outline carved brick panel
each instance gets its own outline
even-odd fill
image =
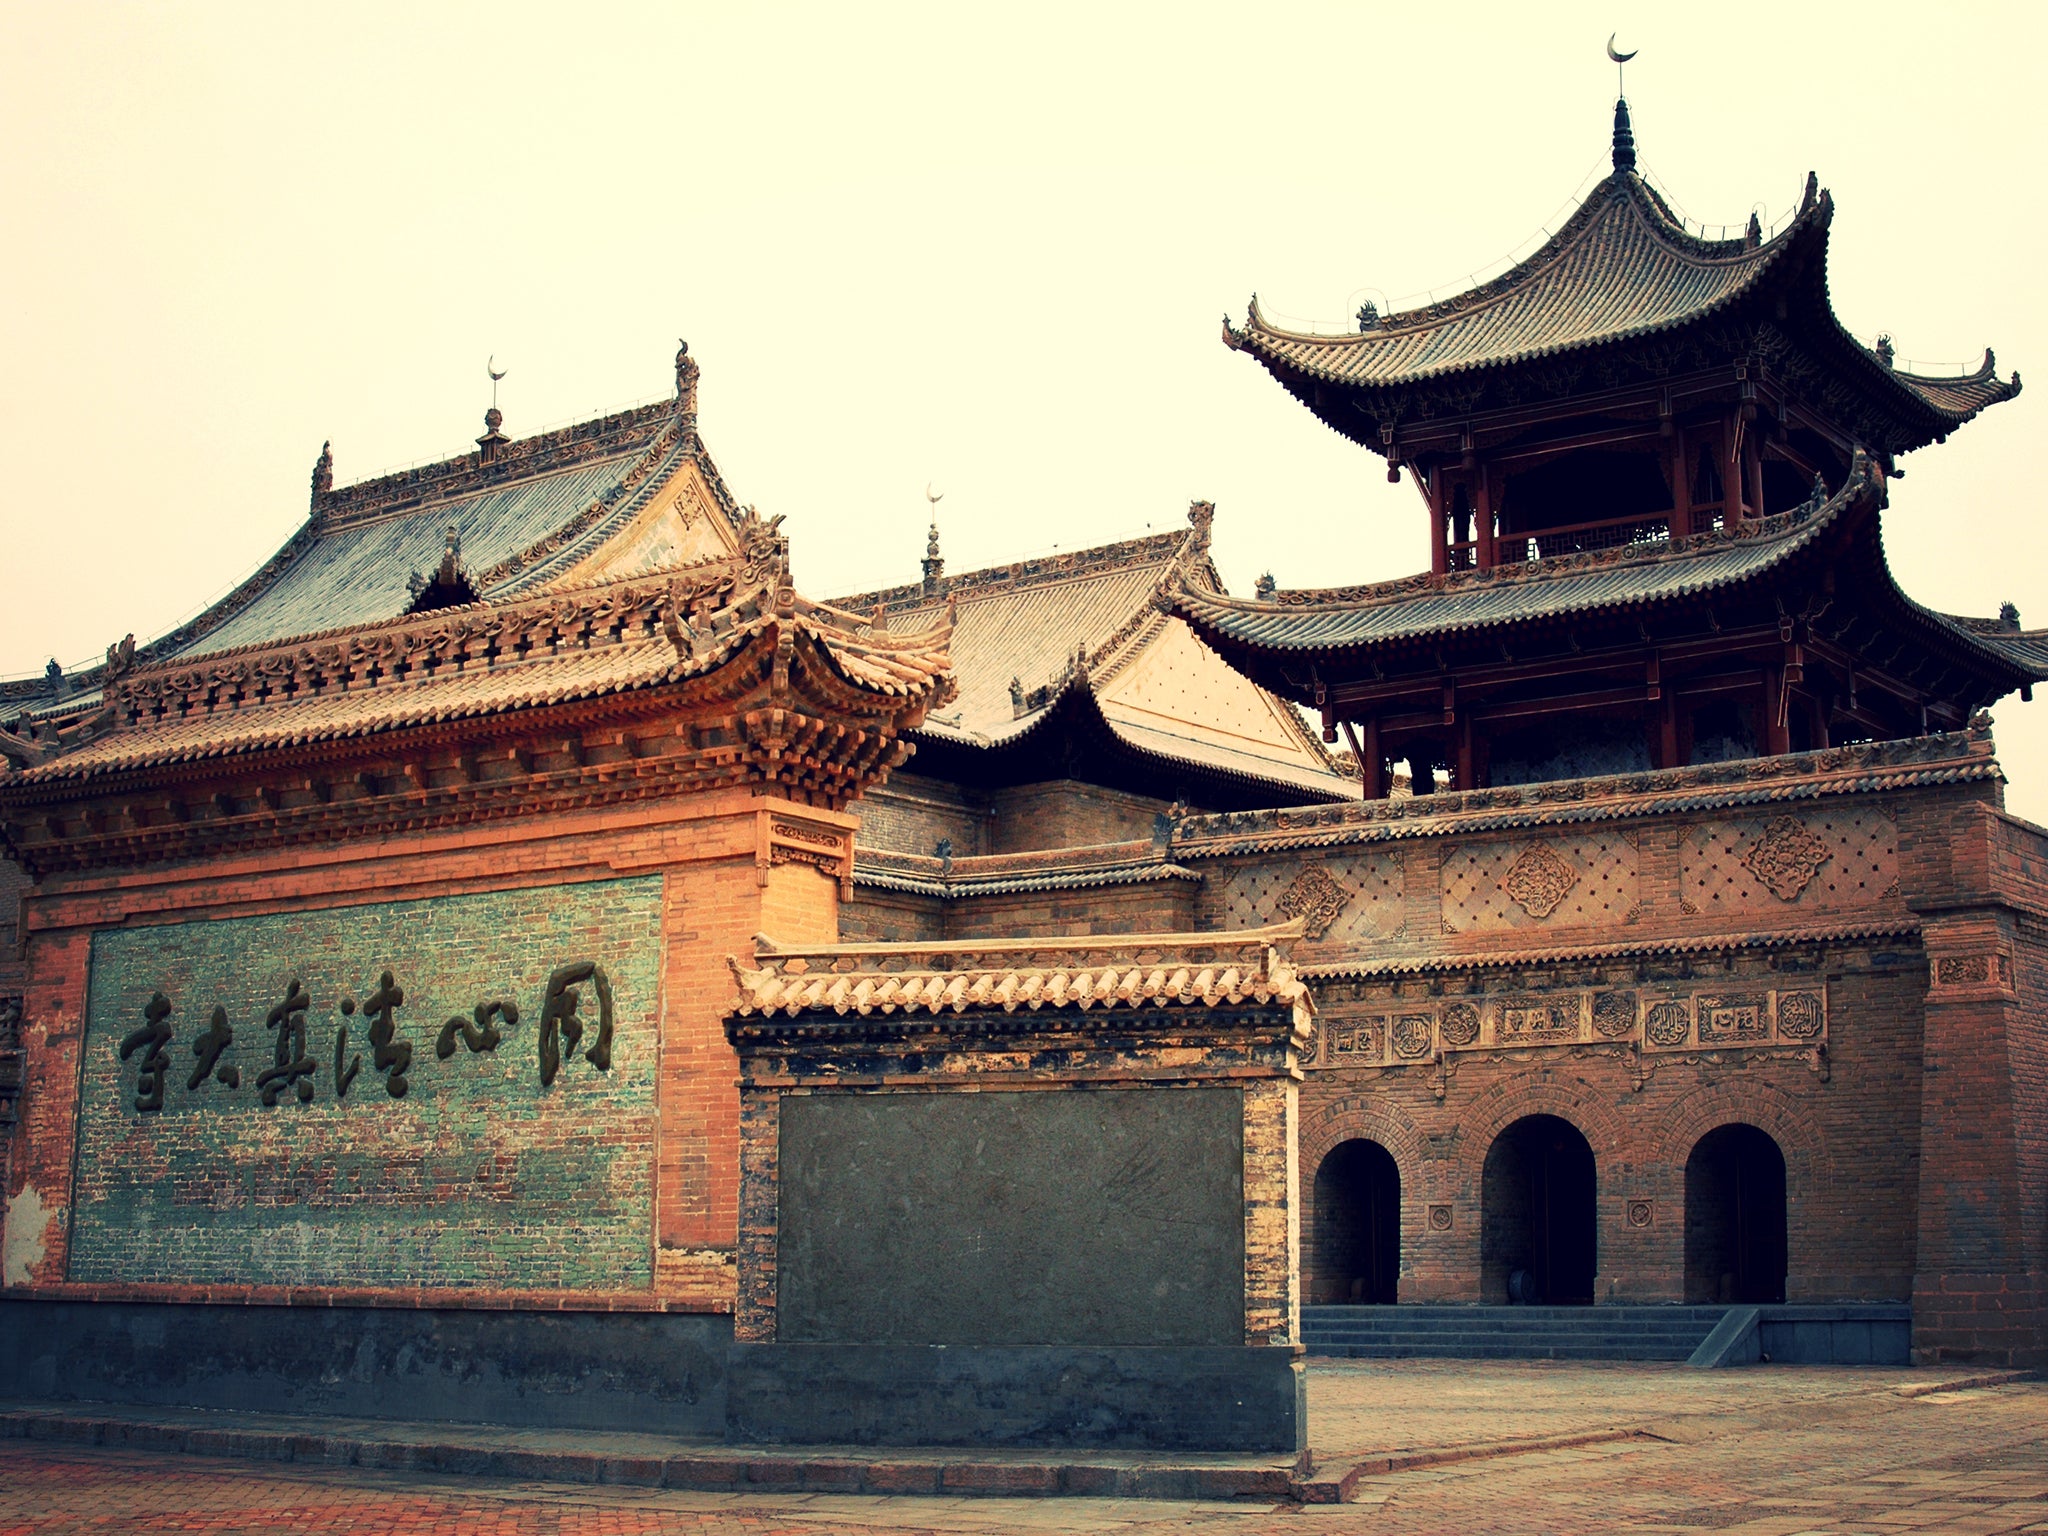
[[[1777,913],[1809,909],[1834,909],[1875,905],[1896,896],[1899,875],[1896,824],[1878,808],[1855,808],[1796,816],[1783,814],[1699,824],[1689,829],[1679,844],[1681,909],[1689,915],[1714,916],[1731,913]]]
[[[1226,927],[1255,927],[1286,920],[1292,902],[1308,903],[1324,883],[1348,895],[1326,915],[1310,922],[1310,938],[1330,945],[1398,937],[1406,927],[1401,851],[1388,849],[1353,855],[1303,859],[1292,856],[1243,866],[1231,880],[1224,899]],[[1328,905],[1330,898],[1325,894],[1318,906]]]
[[[1437,999],[1368,998],[1364,988],[1324,988],[1319,999],[1325,1047],[1311,1064],[1318,1067],[1397,1067],[1430,1063],[1469,1052],[1516,1051],[1535,1048],[1640,1049],[1646,1056],[1685,1051],[1813,1050],[1827,1039],[1827,1006],[1824,988],[1816,982],[1801,986],[1723,985],[1674,994],[1663,988],[1580,987]]]
[[[1595,832],[1550,838],[1461,843],[1445,850],[1441,873],[1442,927],[1446,933],[1505,931],[1543,926],[1612,925],[1634,921],[1640,902],[1637,850],[1633,830],[1605,829]]]
[[[2014,962],[2010,950],[2001,945],[1997,947],[1936,954],[1930,957],[1930,998],[1937,1000],[1980,998],[2010,999],[2016,996]]]

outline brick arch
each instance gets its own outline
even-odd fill
[[[1461,1131],[1458,1161],[1470,1179],[1478,1179],[1488,1152],[1501,1133],[1518,1120],[1531,1115],[1548,1114],[1566,1120],[1585,1136],[1594,1153],[1599,1186],[1604,1194],[1612,1175],[1612,1165],[1626,1154],[1630,1136],[1622,1119],[1608,1104],[1610,1093],[1576,1077],[1560,1081],[1508,1080],[1494,1084],[1477,1096],[1459,1117]]]
[[[1731,1081],[1703,1085],[1687,1094],[1669,1111],[1655,1147],[1657,1165],[1681,1185],[1690,1154],[1702,1137],[1725,1123],[1749,1124],[1771,1136],[1786,1159],[1788,1179],[1805,1199],[1825,1194],[1833,1189],[1835,1170],[1825,1139],[1814,1129],[1799,1100],[1775,1086],[1755,1081]]]
[[[1422,1133],[1413,1120],[1392,1102],[1365,1102],[1347,1097],[1331,1104],[1303,1122],[1299,1133],[1300,1171],[1310,1182],[1328,1154],[1346,1140],[1364,1138],[1380,1143],[1394,1158],[1403,1180],[1404,1197],[1411,1180],[1421,1180],[1424,1161]]]
[[[1324,1161],[1339,1145],[1354,1139],[1368,1139],[1380,1145],[1392,1156],[1399,1180],[1400,1295],[1412,1300],[1413,1269],[1430,1202],[1442,1199],[1442,1164],[1425,1158],[1421,1128],[1397,1105],[1385,1100],[1345,1096],[1304,1117],[1299,1130],[1297,1167],[1302,1228],[1301,1259],[1303,1295],[1307,1296],[1317,1262],[1311,1248],[1316,1209],[1315,1182]]]

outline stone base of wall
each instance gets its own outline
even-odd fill
[[[0,1392],[29,1399],[485,1423],[528,1428],[610,1429],[722,1438],[726,1427],[726,1358],[732,1332],[730,1316],[668,1313],[550,1312],[338,1306],[319,1307],[23,1300],[0,1300]]]
[[[1756,1340],[1762,1355],[1775,1364],[1904,1365],[1911,1363],[1910,1342],[1913,1326],[1912,1308],[1902,1304],[1837,1305],[1793,1305],[1761,1307]]]
[[[1301,1451],[1306,1446],[1306,1388],[1299,1352],[1294,1346],[1067,1347],[736,1343],[732,1348],[727,1386],[731,1438],[751,1443],[961,1446],[1080,1446],[1183,1451]]]
[[[1913,1300],[1913,1355],[1916,1363],[1946,1365],[1966,1364],[2019,1369],[2048,1369],[2048,1282],[2038,1275],[2023,1273],[1947,1274],[1920,1278]]]

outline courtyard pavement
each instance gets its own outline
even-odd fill
[[[1500,1362],[1315,1362],[1310,1377],[1312,1435],[1323,1477],[1354,1470],[1343,1505],[1085,1498],[925,1497],[687,1490],[524,1481],[130,1450],[23,1439],[0,1439],[0,1532],[316,1532],[326,1536],[429,1532],[487,1536],[629,1536],[658,1532],[950,1532],[1053,1531],[1258,1536],[1268,1532],[1732,1532],[1750,1536],[1918,1531],[2048,1533],[2048,1383],[1930,1370],[1768,1367],[1700,1373],[1670,1366]]]

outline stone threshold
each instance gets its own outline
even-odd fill
[[[519,1480],[773,1494],[806,1493],[1330,1502],[1335,1493],[1307,1470],[1306,1459],[1265,1455],[1171,1454],[1047,1448],[962,1450],[863,1446],[753,1446],[593,1429],[536,1429],[83,1403],[36,1403],[0,1402],[0,1437],[160,1452]]]
[[[569,1484],[604,1484],[717,1492],[1016,1497],[1072,1497],[1319,1504],[1352,1502],[1368,1479],[1447,1465],[1618,1442],[1664,1440],[1656,1423],[1339,1457],[1339,1466],[1318,1467],[1312,1452],[1300,1458],[1043,1449],[930,1449],[862,1446],[736,1447],[723,1442],[591,1429],[549,1430],[100,1404],[0,1401],[0,1438],[244,1459]],[[1978,1369],[1946,1373],[1933,1380],[1883,1384],[1875,1389],[1908,1398],[1989,1388],[2041,1377],[2039,1371]]]

